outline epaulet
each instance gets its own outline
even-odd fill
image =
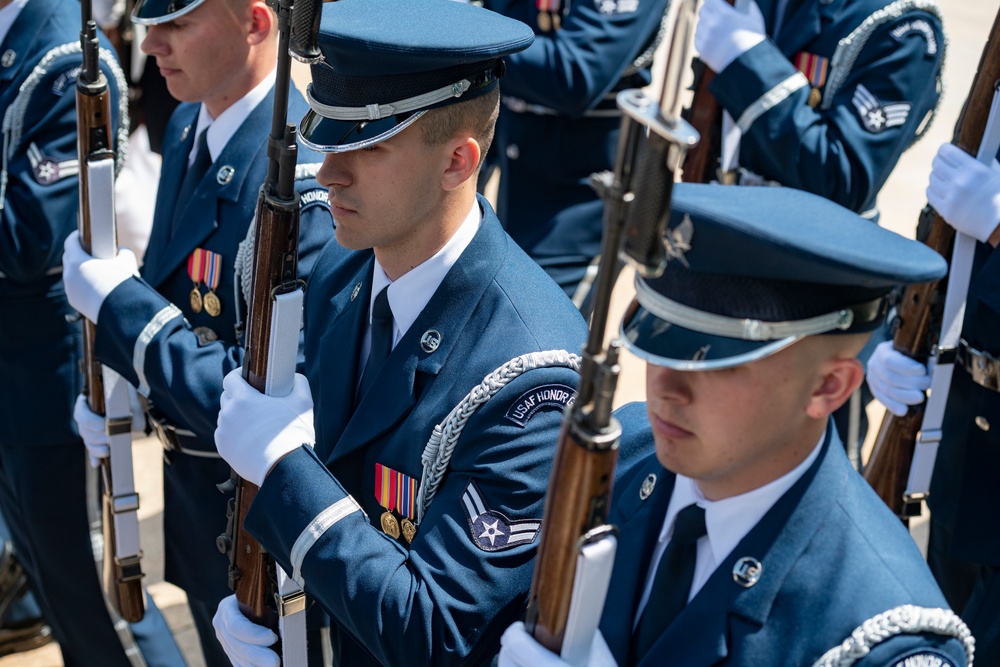
[[[24,121],[32,95],[39,84],[50,71],[56,61],[69,55],[82,53],[79,42],[71,42],[50,49],[35,66],[19,89],[16,97],[7,109],[2,121],[3,143],[2,156],[0,156],[0,210],[4,206],[6,199],[6,191],[8,180],[8,165],[13,156],[13,151],[20,147]],[[129,123],[128,102],[128,90],[125,77],[113,54],[108,49],[100,48],[98,57],[111,70],[118,92],[119,110],[119,127],[116,137],[116,152],[115,171],[116,175],[120,172],[127,156]],[[31,152],[38,153],[38,146],[28,146],[29,156],[34,167],[41,164],[44,157],[32,156]],[[66,176],[78,173],[79,166],[76,160],[72,160],[70,167],[63,172]]]
[[[975,641],[968,627],[954,612],[948,609],[919,607],[912,605],[902,605],[872,617],[859,626],[838,646],[830,650],[814,663],[812,667],[849,667],[869,654],[876,645],[898,635],[928,633],[957,639],[963,646],[967,659],[965,665],[972,667]],[[899,667],[922,664],[958,667],[938,651],[928,648],[924,654],[937,661],[916,662],[916,658],[921,657],[921,652],[911,654],[891,667]]]
[[[489,374],[456,405],[442,422],[436,425],[421,457],[423,467],[416,504],[416,517],[419,524],[431,502],[447,470],[456,445],[467,422],[478,409],[510,382],[525,372],[539,368],[554,367],[565,367],[579,372],[580,357],[563,350],[551,350],[520,355],[508,361]]]
[[[840,40],[830,62],[830,73],[820,106],[825,111],[832,107],[835,96],[850,76],[857,58],[874,31],[886,23],[901,18],[905,13],[913,11],[923,11],[933,15],[943,24],[943,19],[940,8],[935,0],[897,0],[868,16],[863,22],[848,35]],[[947,46],[947,41],[942,29],[942,42],[938,44],[931,38],[928,43],[928,50],[941,51],[941,64],[936,78],[940,98],[944,93],[943,73]],[[936,104],[928,113],[928,117],[922,122],[914,139],[914,143],[929,129],[937,110]]]

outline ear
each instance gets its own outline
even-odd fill
[[[846,402],[854,391],[860,386],[864,378],[864,368],[861,362],[852,357],[839,357],[828,360],[821,365],[819,379],[809,399],[806,409],[807,415],[813,419],[824,420]]]
[[[480,146],[476,140],[470,137],[465,137],[448,143],[450,151],[448,162],[442,176],[442,188],[446,191],[452,191],[473,178],[479,166],[482,155]]]
[[[271,34],[275,27],[275,15],[263,0],[256,0],[250,4],[250,18],[249,33],[246,39],[250,45],[254,45],[264,42]]]

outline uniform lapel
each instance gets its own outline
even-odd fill
[[[154,221],[142,271],[143,277],[152,285],[159,286],[174,267],[167,264],[166,250],[170,236],[171,224],[176,203],[176,195],[183,177],[187,157],[194,144],[194,127],[199,108],[197,104],[179,106],[174,115],[170,128],[173,132],[164,137],[164,152],[154,214]]]
[[[0,86],[6,89],[6,84],[15,79],[22,70],[25,60],[31,52],[31,48],[38,38],[39,34],[48,22],[41,17],[52,14],[51,0],[42,0],[26,4],[21,10],[2,43],[3,58],[0,58]]]
[[[317,412],[319,431],[317,435],[317,454],[321,460],[328,460],[354,412],[354,402],[362,342],[370,299],[374,261],[371,257],[352,278],[346,288],[331,299],[329,321],[320,343],[320,377],[313,383],[314,390],[319,389],[316,403],[322,405],[322,410]]]
[[[391,429],[408,414],[419,398],[416,392],[418,375],[436,376],[461,336],[475,336],[476,332],[466,331],[466,326],[483,293],[503,261],[503,253],[496,250],[503,246],[503,231],[494,216],[486,216],[478,232],[456,263],[450,270],[426,306],[393,350],[375,379],[375,383],[359,404],[330,458],[329,464],[368,444]],[[425,391],[430,383],[421,381],[420,385]],[[429,345],[427,341],[433,339],[437,346]],[[450,405],[440,416],[446,417]]]
[[[837,496],[845,480],[834,459],[838,453],[831,445],[831,422],[824,447],[816,462],[775,504],[733,550],[652,648],[640,667],[652,667],[659,664],[660,656],[669,655],[676,664],[713,665],[729,657],[731,642],[739,642],[740,638],[757,631],[766,623],[785,578],[821,525],[817,518],[823,515],[823,503],[828,503],[831,495]],[[734,572],[738,563],[745,558],[756,560],[763,566],[759,580],[748,588],[736,582]]]
[[[820,35],[822,27],[821,14],[825,7],[822,3],[811,0],[803,2],[795,0],[790,0],[779,34],[775,38],[776,43],[784,54],[790,59],[806,45],[811,43]]]
[[[638,473],[616,498],[609,521],[618,526],[618,540],[617,555],[604,610],[616,610],[611,614],[605,614],[601,623],[601,630],[620,665],[626,664],[635,617],[635,611],[646,582],[646,576],[674,485],[674,476],[660,466],[654,454],[640,468]],[[653,482],[652,492],[644,499],[643,484],[647,487]]]
[[[263,158],[270,115],[274,90],[253,110],[223,149],[195,190],[189,202],[176,204],[182,206],[173,234],[168,234],[175,214],[171,205],[169,217],[157,215],[157,221],[168,230],[166,234],[169,238],[157,268],[159,272],[158,278],[164,278],[186,261],[191,252],[219,227],[219,201],[237,202],[240,192],[255,161]],[[183,144],[187,149],[179,151],[182,157],[180,164],[171,163],[171,197],[175,196],[183,179],[184,163],[193,145],[196,116],[191,121],[192,126]],[[248,218],[239,222],[249,227],[252,213],[248,212]],[[260,183],[253,183],[246,187],[259,187]],[[155,286],[158,281],[147,279]]]

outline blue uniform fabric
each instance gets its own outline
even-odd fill
[[[938,103],[937,79],[945,53],[944,31],[937,15],[925,8],[931,3],[917,1],[901,6],[871,32],[859,32],[851,41],[863,45],[853,57],[834,67],[838,43],[852,35],[868,18],[876,19],[889,3],[885,0],[790,0],[777,36],[773,33],[777,0],[758,0],[770,38],[749,50],[716,76],[708,89],[737,122],[746,111],[798,71],[792,61],[801,51],[829,59],[829,72],[820,90],[825,100],[815,109],[807,104],[812,85],[805,85],[781,97],[745,130],[740,146],[740,166],[768,180],[821,195],[857,212],[872,210],[878,193],[903,152],[910,146],[922,122]],[[884,122],[888,110],[873,108],[869,98],[858,93],[861,85],[882,105],[910,104],[904,123],[893,125]],[[855,102],[855,96],[877,126],[867,127]],[[826,108],[830,82],[844,76]]]
[[[63,241],[77,226],[78,197],[75,92],[79,56],[80,5],[59,0],[33,0],[22,9],[0,48],[0,111],[23,117],[23,124],[5,132],[5,176],[0,193],[0,374],[5,380],[0,403],[0,503],[19,557],[29,574],[36,598],[61,648],[65,665],[130,665],[108,614],[95,568],[86,509],[86,455],[72,416],[74,402],[81,389],[81,327],[65,298],[60,263]],[[149,665],[183,665],[183,661],[155,606],[149,605],[144,622],[132,627]],[[11,113],[11,107],[35,67],[52,48],[73,44],[55,59],[31,91],[20,98],[24,114]],[[101,64],[112,90],[113,125],[118,125],[118,92],[110,68]],[[102,36],[101,47],[112,49]]]
[[[993,664],[1000,660],[1000,628],[997,624],[996,606],[1000,604],[1000,588],[994,583],[1000,570],[1000,534],[984,527],[996,524],[989,500],[995,484],[992,473],[1000,467],[1000,393],[974,383],[966,371],[956,366],[952,379],[942,431],[942,441],[936,462],[928,504],[931,509],[932,550],[929,561],[947,596],[959,610],[977,638],[977,664]],[[971,348],[1000,357],[1000,253],[987,244],[978,243],[973,263],[962,336]],[[964,585],[976,584],[971,600],[967,599],[970,591],[950,579],[957,562],[975,565],[973,575]],[[935,559],[934,546],[941,544],[943,561]],[[984,587],[993,580],[992,588]]]
[[[165,152],[150,241],[141,275],[118,286],[103,303],[95,348],[99,358],[148,395],[158,416],[190,434],[179,436],[182,447],[192,453],[167,452],[164,479],[165,577],[194,599],[212,606],[231,593],[227,581],[227,558],[216,549],[215,538],[225,530],[227,497],[215,485],[230,479],[230,467],[216,454],[213,439],[224,375],[241,364],[243,353],[236,331],[237,319],[246,320],[246,306],[234,275],[238,246],[248,235],[260,187],[267,173],[266,139],[271,128],[273,89],[232,136],[187,203],[176,201],[189,151],[193,145],[199,104],[181,104],[172,116],[165,135]],[[326,192],[312,176],[296,179],[296,190],[300,197],[299,276],[309,275],[320,249],[333,234],[333,222],[326,201]],[[188,257],[199,247],[222,255],[220,283],[215,292],[223,306],[218,317],[192,311],[189,295],[194,285],[188,274]],[[303,114],[308,106],[295,89],[290,94],[289,118]],[[321,157],[299,146],[298,165],[321,163]],[[203,643],[218,646],[212,629],[199,626]],[[175,206],[183,206],[176,230],[170,235]],[[204,337],[208,330],[217,338],[212,342]]]
[[[549,113],[516,112],[502,103],[496,135],[489,163],[501,169],[496,211],[505,229],[571,296],[592,259],[599,254],[602,229],[603,203],[589,183],[590,174],[613,168],[621,118],[614,100],[616,91],[645,86],[650,80],[648,68],[632,73],[631,65],[653,40],[667,6],[666,0],[572,0],[559,30],[543,31],[538,27],[539,12],[534,3],[521,0],[486,0],[484,6],[535,28],[535,41],[526,50],[505,57],[507,68],[500,85],[502,95],[546,108]],[[586,114],[593,110],[612,113],[599,116]]]
[[[849,637],[854,629],[873,616],[905,603],[934,608],[948,607],[911,537],[860,476],[852,469],[832,428],[827,428],[828,437],[817,460],[746,535],[638,664],[652,667],[666,660],[679,665],[809,665]],[[623,425],[623,451],[646,447],[646,459],[618,470],[609,521],[619,527],[619,546],[600,629],[619,665],[626,664],[636,610],[673,488],[674,476],[657,462],[644,405],[637,402],[616,412]],[[949,661],[935,664],[965,665],[965,651],[956,639],[924,634],[900,635],[883,641],[855,664],[859,667],[894,665],[914,654],[928,653]],[[753,557],[763,565],[759,581],[747,589],[736,582],[732,573],[735,564],[743,557]],[[656,477],[652,491],[645,499],[639,490],[652,474]]]
[[[379,528],[383,509],[376,497],[376,463],[421,480],[421,456],[434,428],[484,378],[510,359],[526,353],[556,349],[577,351],[587,336],[584,321],[568,299],[503,231],[485,198],[478,199],[485,215],[480,229],[383,366],[370,391],[355,408],[354,399],[359,359],[370,297],[373,259],[370,251],[348,253],[332,242],[311,278],[306,307],[306,360],[316,410],[316,451],[303,448],[282,459],[267,476],[247,516],[245,526],[289,573],[300,574],[306,593],[317,599],[331,616],[335,665],[429,665],[488,664],[498,651],[501,632],[522,615],[531,578],[537,538],[508,548],[485,538],[462,500],[474,488],[488,509],[502,514],[508,522],[539,521],[565,400],[546,403],[528,416],[509,412],[543,387],[578,385],[577,372],[565,367],[535,368],[508,382],[468,419],[448,469],[411,543],[390,537]],[[351,495],[362,507],[329,526],[306,552],[296,549],[299,568],[292,561],[293,545],[323,511]],[[440,343],[432,352],[420,342],[427,330],[438,331]]]

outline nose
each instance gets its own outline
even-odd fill
[[[140,49],[145,53],[152,56],[165,55],[166,51],[166,43],[163,37],[163,27],[158,25],[149,25],[146,34],[140,45]]]
[[[690,400],[691,393],[690,386],[690,380],[691,372],[681,371],[651,364],[647,364],[646,375],[647,394],[661,399],[682,402]]]
[[[351,173],[348,167],[348,159],[347,154],[327,153],[316,177],[319,184],[327,188],[348,186],[352,182]]]

